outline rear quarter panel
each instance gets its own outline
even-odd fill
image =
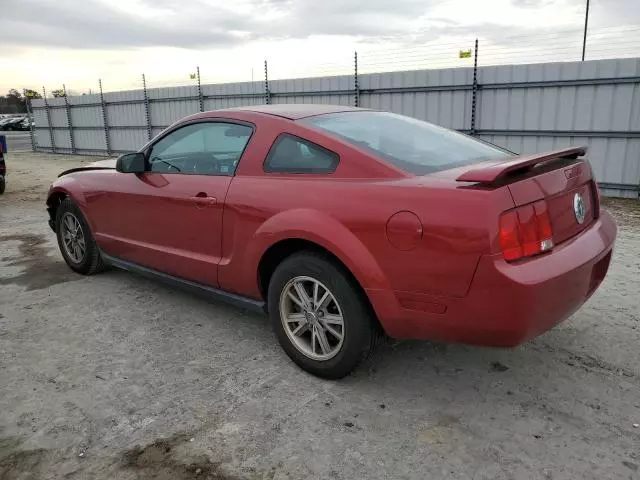
[[[462,297],[466,295],[481,255],[493,252],[497,243],[498,213],[512,207],[513,202],[507,190],[487,190],[466,188],[450,180],[422,177],[377,179],[346,178],[337,172],[331,175],[291,175],[275,174],[237,175],[231,183],[225,206],[223,233],[223,261],[219,271],[219,283],[224,288],[259,298],[257,267],[261,257],[270,246],[283,239],[302,238],[323,246],[340,258],[366,290],[392,290],[398,292],[414,292],[440,297]],[[386,225],[391,216],[400,211],[411,211],[419,217],[423,226],[422,239],[412,251],[399,251],[390,244],[387,237]],[[349,163],[358,153],[341,154],[341,163]]]

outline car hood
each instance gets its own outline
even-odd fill
[[[61,177],[68,174],[72,173],[85,171],[106,170],[113,170],[116,168],[116,164],[117,158],[115,157],[89,163],[85,165],[66,170],[59,174],[58,177]]]

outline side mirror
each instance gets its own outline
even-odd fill
[[[123,173],[145,173],[145,157],[143,153],[131,153],[129,154],[125,154],[119,157],[116,162],[116,171]]]

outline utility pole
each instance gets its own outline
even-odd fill
[[[585,15],[584,34],[583,38],[582,57],[582,61],[586,60],[585,59],[586,44],[587,36],[588,20],[589,10],[590,0],[586,0],[586,10]]]

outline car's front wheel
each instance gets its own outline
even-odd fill
[[[376,324],[362,294],[345,270],[324,255],[308,252],[293,255],[284,260],[276,269],[270,281],[268,295],[269,314],[277,337],[282,347],[290,358],[303,369],[320,377],[333,379],[342,378],[351,372],[363,358],[367,356],[373,348],[376,332]]]
[[[59,204],[56,214],[56,231],[59,248],[65,261],[70,268],[80,274],[89,275],[99,272],[103,269],[103,262],[98,248],[90,231],[89,226],[77,205],[68,197]]]

